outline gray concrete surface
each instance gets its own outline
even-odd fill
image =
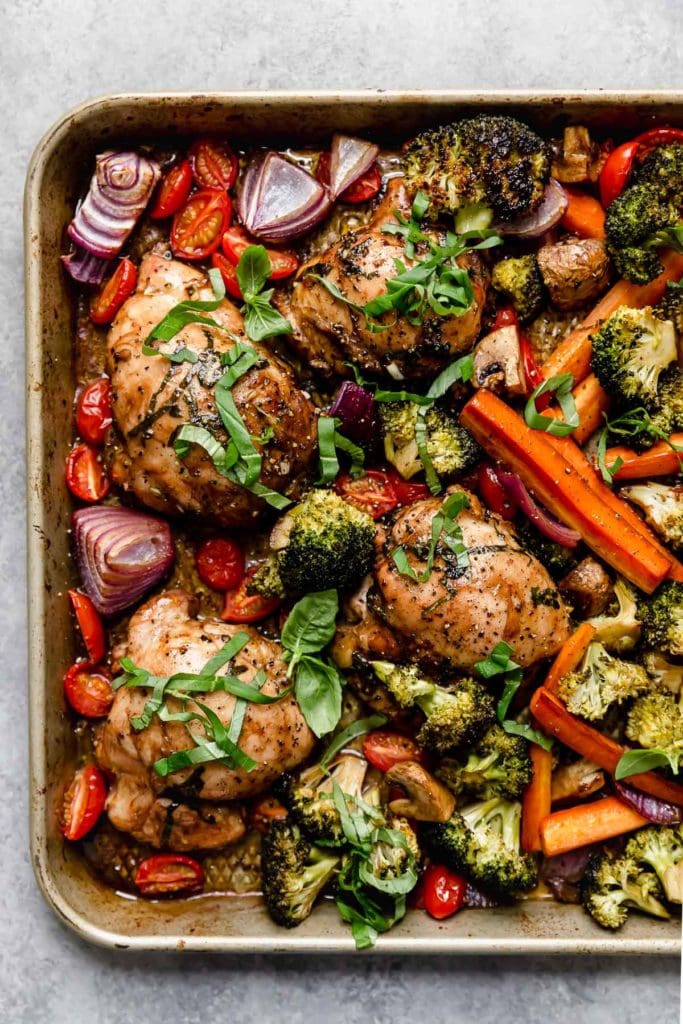
[[[84,98],[109,91],[164,89],[370,87],[683,87],[679,0],[580,0],[559,4],[549,0],[285,0],[117,1],[0,0],[0,79],[3,113],[0,141],[0,282],[3,298],[0,326],[0,509],[0,576],[4,635],[0,700],[0,834],[3,846],[0,892],[0,1021],[6,1024],[189,1024],[200,1021],[287,1022],[469,1022],[613,1024],[670,1023],[678,1020],[679,964],[666,960],[428,959],[323,959],[131,957],[89,948],[60,926],[37,893],[28,858],[25,797],[26,757],[23,464],[23,348],[21,258],[21,190],[28,157],[38,138],[62,112]]]

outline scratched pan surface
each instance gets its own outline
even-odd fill
[[[92,877],[79,854],[62,841],[57,826],[57,808],[76,758],[74,737],[63,707],[61,677],[75,656],[73,631],[64,592],[75,580],[67,533],[71,504],[64,482],[63,465],[71,440],[73,301],[58,259],[75,200],[90,176],[94,154],[106,148],[159,137],[189,136],[215,132],[243,142],[282,145],[325,144],[335,129],[399,143],[420,129],[484,109],[510,112],[543,129],[558,131],[573,120],[609,132],[635,133],[655,122],[683,125],[683,94],[435,93],[243,93],[116,95],[87,102],[61,119],[38,144],[28,171],[25,200],[28,496],[31,852],[36,877],[48,903],[64,922],[90,941],[116,948],[256,952],[349,952],[354,946],[348,929],[342,925],[333,906],[320,906],[304,924],[290,932],[273,925],[257,897],[201,897],[162,904],[124,898]],[[635,915],[615,936],[598,929],[578,907],[537,900],[498,910],[466,911],[441,924],[416,911],[378,942],[375,953],[549,953],[680,954],[680,922],[662,922]]]

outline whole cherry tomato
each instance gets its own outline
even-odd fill
[[[491,330],[495,331],[508,326],[519,326],[519,321],[516,311],[513,306],[502,306],[496,312],[496,316],[492,326]]]
[[[198,549],[196,557],[196,564],[198,573],[203,582],[213,589],[219,591],[227,591],[236,588],[241,582],[244,576],[245,566],[244,554],[240,546],[234,541],[227,538],[214,537],[204,541]]]
[[[189,152],[189,158],[196,183],[200,188],[229,190],[234,185],[238,171],[238,160],[230,146],[223,140],[205,138],[196,141],[192,146]]]
[[[99,667],[85,662],[73,664],[65,675],[64,682],[65,696],[69,704],[78,714],[88,718],[98,718],[107,715],[113,703],[115,694],[110,681],[109,675],[103,667]]]
[[[396,764],[407,761],[421,761],[423,757],[421,750],[415,741],[394,731],[388,730],[377,730],[367,734],[363,741],[363,750],[365,758],[376,768],[384,773]]]
[[[368,171],[339,195],[338,199],[343,202],[354,203],[361,203],[369,201],[380,191],[382,180],[381,173],[376,163],[370,167]],[[316,168],[316,175],[319,181],[327,187],[330,182],[330,162],[331,156],[329,152],[322,152],[319,157]]]
[[[249,583],[259,566],[253,566],[245,575],[239,587],[226,593],[222,619],[230,623],[248,623],[258,621],[265,618],[274,612],[281,605],[281,599],[277,597],[270,598],[257,594],[250,595],[247,591]]]
[[[97,451],[89,445],[84,443],[75,445],[67,458],[66,467],[66,483],[73,494],[81,500],[88,502],[96,502],[102,499],[108,492],[110,485],[109,479],[102,465]]]
[[[430,916],[438,920],[448,918],[462,908],[464,902],[466,890],[466,880],[445,866],[434,864],[430,864],[424,873],[423,898],[425,909]]]
[[[187,260],[198,260],[206,258],[220,246],[222,237],[230,222],[231,212],[230,199],[225,191],[207,188],[190,196],[184,206],[175,214],[172,225],[170,239],[174,255]]]
[[[114,318],[118,310],[135,289],[137,282],[137,269],[130,259],[124,257],[119,262],[113,274],[93,297],[90,304],[90,318],[93,323],[101,325],[110,323]]]
[[[200,863],[187,855],[175,854],[157,854],[145,859],[139,864],[135,876],[135,885],[144,896],[161,896],[200,891],[204,884],[204,872]]]
[[[102,660],[106,653],[106,637],[102,620],[92,601],[87,595],[75,590],[69,590],[68,592],[86,648],[90,662],[96,663]]]
[[[485,463],[479,466],[477,477],[478,491],[483,502],[488,509],[508,521],[514,519],[516,508],[512,502],[509,493],[500,481],[494,467]]]
[[[379,470],[367,470],[362,477],[354,479],[348,474],[341,475],[335,483],[335,490],[345,501],[376,519],[395,508],[398,504],[398,500],[393,483],[386,472]]]
[[[174,215],[185,203],[191,190],[193,178],[191,166],[189,160],[183,160],[169,170],[159,185],[155,201],[150,211],[150,217],[154,219],[165,219]]]
[[[106,800],[106,785],[101,771],[94,764],[88,764],[77,771],[65,795],[60,829],[66,838],[73,841],[81,839],[94,827],[104,808]]]
[[[250,246],[262,243],[251,240],[243,228],[236,225],[229,228],[223,235],[222,247],[226,257],[236,267],[243,253]],[[299,261],[294,251],[268,248],[266,250],[271,266],[271,272],[268,279],[275,280],[283,279],[292,275],[298,269]]]
[[[102,377],[88,384],[79,394],[76,405],[76,424],[79,435],[86,442],[98,446],[103,444],[108,430],[112,423],[111,398],[111,385],[108,377]]]
[[[242,302],[243,298],[236,273],[236,267],[222,252],[214,252],[211,258],[212,266],[219,270],[227,293],[232,297]]]

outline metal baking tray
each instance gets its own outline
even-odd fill
[[[28,169],[25,197],[27,404],[31,855],[38,883],[55,913],[85,939],[105,946],[130,949],[265,952],[348,952],[354,948],[349,929],[340,922],[334,906],[320,906],[303,925],[290,932],[273,925],[257,897],[203,896],[172,902],[150,902],[123,897],[92,877],[78,851],[63,842],[57,827],[57,809],[76,756],[74,735],[63,706],[62,676],[75,655],[73,633],[65,591],[74,581],[68,532],[71,503],[64,483],[63,464],[71,442],[73,300],[58,259],[76,198],[89,177],[94,155],[105,148],[151,138],[220,133],[239,141],[278,145],[325,144],[334,129],[397,143],[421,129],[484,109],[515,114],[539,128],[559,130],[572,121],[608,131],[635,133],[654,123],[683,124],[683,93],[523,93],[414,92],[125,94],[90,100],[64,116],[39,142]],[[416,911],[377,943],[376,953],[543,953],[680,954],[680,923],[657,921],[636,915],[615,935],[599,930],[579,908],[547,901],[528,901],[509,908],[465,911],[441,924]]]

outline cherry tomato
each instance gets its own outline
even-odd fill
[[[478,470],[478,489],[482,500],[488,509],[508,521],[514,518],[517,508],[511,500],[509,493],[500,481],[494,468],[489,464],[482,464]]]
[[[216,537],[207,540],[201,544],[196,556],[196,564],[198,573],[203,582],[213,589],[219,591],[226,591],[234,589],[240,584],[244,576],[245,565],[244,556],[241,548],[235,541],[225,538]]]
[[[377,730],[367,734],[363,742],[363,750],[365,758],[376,768],[384,773],[396,764],[407,761],[421,761],[423,756],[421,751],[415,741],[390,730]]]
[[[395,508],[398,504],[398,499],[392,482],[386,472],[379,470],[367,470],[363,476],[356,479],[347,474],[340,476],[335,483],[335,490],[345,501],[376,519]]]
[[[150,212],[150,217],[154,219],[165,219],[174,215],[185,203],[191,190],[193,178],[191,166],[189,160],[183,160],[170,169],[163,179],[159,186],[155,201]]]
[[[395,469],[392,468],[386,471],[389,478],[400,506],[404,506],[409,505],[415,502],[429,498],[431,494],[427,485],[422,482],[415,482],[404,479]]]
[[[200,260],[210,255],[219,247],[222,237],[230,222],[231,212],[231,202],[226,192],[216,189],[206,189],[192,195],[181,209],[175,214],[172,225],[170,239],[174,255],[189,260]]]
[[[229,261],[236,267],[245,250],[252,245],[261,244],[250,239],[242,227],[235,225],[230,228],[224,233],[222,243],[223,252]],[[282,250],[267,248],[266,251],[271,264],[271,273],[268,279],[277,280],[291,276],[297,269],[300,261],[292,250]]]
[[[95,294],[91,300],[89,313],[91,321],[96,324],[106,324],[110,323],[123,303],[133,292],[137,283],[137,269],[130,259],[124,257],[119,262],[112,276],[105,282],[100,291]]]
[[[381,173],[378,166],[375,162],[369,170],[337,197],[340,201],[351,203],[361,203],[369,201],[379,192],[382,182]],[[327,187],[330,182],[330,162],[331,156],[329,152],[320,153],[316,168],[316,175],[319,181]]]
[[[424,874],[424,882],[423,897],[425,909],[430,916],[438,920],[447,919],[463,907],[466,890],[466,880],[460,875],[441,865],[431,864],[427,868]]]
[[[113,703],[115,694],[112,688],[109,676],[105,669],[85,662],[80,662],[71,666],[64,678],[64,686],[65,696],[69,704],[78,714],[88,718],[98,718],[107,715]]]
[[[513,306],[506,306],[498,308],[491,330],[495,331],[508,326],[518,326],[519,324],[517,313]]]
[[[159,896],[195,892],[204,886],[204,872],[200,863],[187,855],[175,854],[157,854],[145,859],[139,864],[135,876],[135,885],[144,896]]]
[[[276,820],[281,820],[287,817],[287,810],[275,797],[269,796],[265,796],[252,806],[249,817],[251,825],[260,832],[266,834],[271,823]]]
[[[282,600],[278,597],[268,598],[257,594],[251,595],[247,593],[248,584],[259,566],[254,566],[248,570],[239,587],[226,593],[222,619],[230,623],[248,623],[261,620],[273,613],[280,605]]]
[[[82,443],[74,446],[67,458],[66,467],[66,483],[73,494],[81,500],[88,502],[96,502],[102,499],[108,492],[110,485],[109,479],[102,465],[97,451],[89,445]]]
[[[66,838],[73,841],[81,839],[94,827],[104,808],[107,794],[104,778],[100,770],[94,764],[88,764],[77,771],[65,795],[61,823],[61,831]]]
[[[234,185],[238,171],[238,159],[230,147],[224,140],[200,139],[194,143],[189,152],[189,158],[196,183],[200,188],[229,190]]]
[[[227,293],[235,299],[242,301],[243,299],[236,273],[236,267],[226,256],[219,252],[214,252],[211,258],[212,266],[216,268],[220,271]]]
[[[629,178],[635,156],[638,151],[639,144],[636,139],[619,146],[610,153],[600,173],[599,186],[601,201],[605,209],[621,194]]]
[[[106,640],[104,627],[100,616],[90,598],[76,590],[69,590],[68,592],[88,654],[89,660],[93,663],[101,661],[106,653]]]
[[[88,384],[79,394],[76,405],[76,424],[79,435],[85,441],[97,446],[103,444],[108,430],[112,423],[111,398],[111,385],[108,377],[102,377]]]
[[[530,341],[527,335],[520,331],[520,349],[525,376],[527,391],[529,394],[544,381],[544,377],[535,360],[532,350]],[[536,400],[537,408],[545,408],[551,399],[550,395],[542,395]]]

